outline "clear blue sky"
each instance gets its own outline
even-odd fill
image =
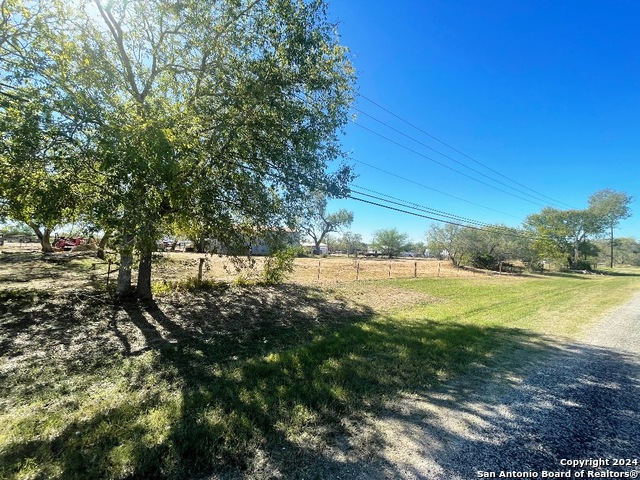
[[[464,154],[458,153],[360,97],[357,102],[356,120],[347,127],[343,142],[358,175],[354,184],[451,214],[484,222],[518,226],[528,214],[539,212],[546,204],[560,208],[586,208],[589,195],[605,187],[626,192],[638,200],[631,205],[633,216],[622,223],[615,235],[640,238],[640,28],[640,1],[433,1],[330,0],[329,17],[337,22],[343,45],[349,46],[357,73],[359,93]],[[329,209],[347,208],[355,213],[352,229],[369,241],[375,229],[395,227],[421,241],[431,221],[347,200],[332,200]],[[410,181],[394,177],[359,162],[398,174]],[[393,141],[386,140],[364,128],[372,129]]]

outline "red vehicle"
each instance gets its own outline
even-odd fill
[[[54,244],[54,248],[65,250],[65,251],[70,250],[76,246],[81,245],[85,241],[80,237],[72,238],[58,237]]]

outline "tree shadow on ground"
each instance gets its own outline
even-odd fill
[[[502,383],[497,393],[495,384],[489,383],[480,389],[468,376],[461,382],[452,382],[439,391],[422,393],[416,396],[407,396],[385,410],[376,424],[377,428],[402,433],[402,455],[398,455],[398,446],[392,448],[369,463],[360,465],[360,478],[411,478],[440,480],[481,478],[480,471],[498,478],[501,472],[535,472],[539,478],[542,471],[581,471],[562,464],[561,459],[615,459],[635,457],[640,448],[640,364],[637,356],[586,345],[555,346],[552,355],[531,368],[532,373],[509,385]],[[606,467],[581,467],[585,471],[604,470],[623,472],[638,470],[637,466],[618,466],[610,464]],[[582,478],[571,473],[568,478]]]
[[[151,304],[130,303],[114,304],[106,297],[97,295],[74,299],[26,294],[16,300],[12,310],[2,310],[2,357],[7,359],[0,372],[6,412],[20,404],[23,417],[13,422],[25,431],[37,432],[43,415],[60,419],[61,427],[16,437],[0,450],[0,473],[9,478],[26,465],[41,464],[40,477],[81,478],[192,478],[204,475],[226,478],[356,478],[364,473],[373,478],[401,477],[405,474],[379,452],[384,445],[382,430],[369,418],[382,412],[406,428],[407,436],[418,445],[423,432],[463,446],[467,438],[429,419],[428,409],[418,414],[414,407],[389,410],[389,402],[410,392],[429,405],[444,405],[489,424],[501,418],[497,404],[481,412],[465,401],[481,384],[517,374],[522,365],[501,361],[516,350],[523,357],[565,352],[552,341],[518,329],[468,326],[425,319],[401,322],[378,316],[368,307],[324,296],[312,288],[291,286],[230,289],[165,297]],[[442,382],[475,368],[478,384]],[[595,353],[577,349],[566,355],[581,357]],[[434,454],[445,455],[446,450],[433,447]],[[23,406],[34,406],[27,414]],[[69,391],[60,395],[61,385]],[[465,473],[454,465],[453,472]]]
[[[53,285],[60,287],[68,283],[91,285],[95,279],[88,267],[83,261],[93,257],[96,264],[101,262],[95,256],[95,252],[62,253],[45,254],[38,252],[4,252],[0,257],[0,283],[15,283],[28,285],[29,283],[44,280]]]
[[[584,273],[575,271],[571,272],[545,272],[544,277],[566,278],[589,280],[595,276],[600,276],[631,277],[636,277],[640,276],[640,272],[636,273],[632,272],[610,271],[605,271],[596,270],[592,271],[584,271]]]
[[[609,270],[597,270],[593,273],[600,275],[611,276],[632,277],[636,277],[640,276],[640,271],[636,272],[623,271]]]

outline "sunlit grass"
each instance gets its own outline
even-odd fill
[[[480,279],[451,279],[430,282],[398,281],[406,288],[427,292],[441,299],[442,303],[416,308],[400,314],[403,318],[421,318],[426,316],[435,320],[469,322],[475,325],[497,325],[524,329],[541,334],[575,337],[584,331],[606,311],[630,299],[640,288],[640,279],[634,276],[558,275],[550,277],[514,278],[505,279],[497,278],[487,281]]]

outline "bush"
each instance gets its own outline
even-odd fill
[[[585,270],[590,271],[592,270],[592,266],[590,262],[586,260],[580,260],[576,262],[572,262],[571,268],[575,270]]]
[[[275,251],[266,258],[262,275],[262,281],[267,284],[275,284],[282,283],[286,277],[286,275],[293,272],[294,268],[294,261],[298,254],[299,249],[292,247],[291,247]]]
[[[201,290],[207,291],[218,290],[223,290],[228,287],[225,283],[214,280],[200,280],[196,277],[189,277],[183,280],[173,281],[167,281],[165,280],[152,283],[152,290],[154,294],[167,294],[176,292],[183,293]]]
[[[71,252],[82,252],[93,251],[97,251],[97,247],[95,243],[85,243],[78,245],[74,246],[71,250]]]
[[[498,270],[498,262],[495,257],[489,254],[476,254],[471,260],[471,265],[476,268],[491,270]]]
[[[541,261],[532,261],[528,262],[525,262],[525,266],[528,271],[535,273],[539,273],[544,272],[545,268],[545,264]]]

